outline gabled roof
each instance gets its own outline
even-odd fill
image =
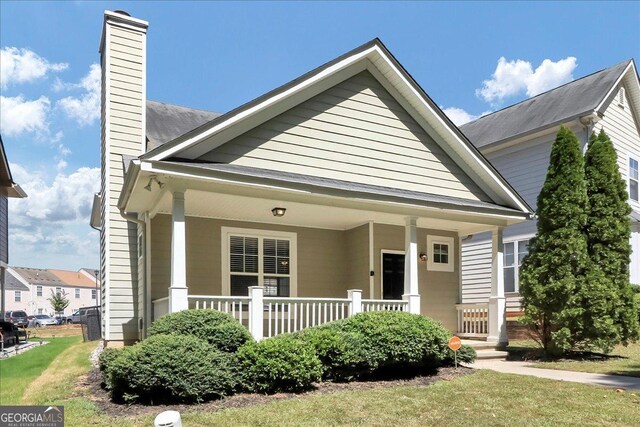
[[[635,71],[633,60],[628,60],[614,66],[604,69],[495,112],[463,125],[459,128],[476,147],[481,147],[518,136],[532,131],[567,122],[594,112],[602,114],[601,108],[604,100],[610,95],[611,91],[625,72],[631,68]]]
[[[89,288],[95,288],[96,286],[95,280],[92,280],[84,274],[78,271],[57,270],[53,269],[49,269],[48,271],[56,276],[69,286]]]
[[[47,270],[43,269],[32,268],[18,267],[12,267],[13,271],[20,275],[23,279],[33,285],[58,286],[65,286],[65,283],[58,277],[52,273]]]
[[[12,176],[1,136],[0,137],[0,193],[8,197],[23,198],[27,196],[20,186],[14,182]]]
[[[146,123],[147,151],[152,150],[212,120],[221,114],[212,112],[184,107],[148,100],[146,104]]]
[[[29,291],[29,289],[19,278],[15,277],[11,269],[7,269],[6,272],[5,290],[22,291]]]
[[[529,206],[447,117],[387,49],[379,39],[375,39],[282,86],[159,146],[141,156],[141,160],[156,161],[180,158],[193,160],[237,136],[325,90],[342,80],[366,69],[372,73],[425,130],[476,183],[498,205],[510,207],[527,214],[532,212]]]
[[[17,281],[24,283],[28,283],[32,285],[64,287],[72,287],[95,288],[97,284],[88,275],[80,271],[74,271],[51,269],[43,269],[19,267],[10,267],[7,271],[12,273]]]

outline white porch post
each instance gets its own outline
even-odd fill
[[[348,299],[350,300],[349,305],[348,312],[348,316],[350,317],[361,312],[362,312],[362,290],[358,289],[352,289],[347,291],[348,293]]]
[[[185,225],[185,198],[183,192],[174,192],[172,195],[173,199],[172,214],[171,258],[171,283],[169,289],[169,313],[172,313],[188,309],[188,292],[186,280],[186,248]]]
[[[503,227],[499,227],[492,231],[492,260],[491,283],[491,295],[489,301],[489,334],[486,341],[494,342],[502,345],[508,343],[506,327],[506,301],[504,291],[504,266],[503,253],[504,249],[503,240]]]
[[[259,341],[263,339],[264,317],[264,287],[258,286],[251,286],[249,289],[249,295],[251,299],[251,303],[249,313],[249,328],[251,334],[256,341]]]
[[[404,290],[403,299],[409,302],[408,312],[415,314],[420,314],[420,299],[418,281],[418,259],[417,236],[417,218],[413,217],[406,218],[405,235],[405,259],[404,282]]]

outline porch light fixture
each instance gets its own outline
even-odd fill
[[[272,211],[273,215],[277,217],[282,217],[285,215],[286,209],[287,208],[280,207],[276,207],[272,209]]]
[[[427,261],[428,257],[427,259],[427,254],[425,253],[420,253],[419,256],[420,261]]]
[[[151,176],[149,179],[148,184],[143,188],[150,192],[152,191],[152,182],[155,181],[160,189],[164,188],[165,184],[159,181],[157,177],[155,176]]]

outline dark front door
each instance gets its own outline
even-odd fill
[[[383,283],[383,299],[390,299],[397,300],[402,299],[402,295],[404,292],[404,254],[382,253],[383,261],[382,263],[383,271],[382,279]]]

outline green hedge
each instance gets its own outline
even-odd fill
[[[320,327],[313,327],[294,334],[294,337],[312,345],[322,365],[322,376],[323,380],[344,381],[351,381],[371,371],[370,357],[367,353],[363,337],[360,333],[344,332],[336,328]]]
[[[282,335],[257,342],[250,342],[242,346],[238,351],[237,355],[244,384],[247,390],[260,393],[274,393],[279,391],[294,392],[311,388],[312,384],[321,379],[322,369],[321,363],[315,353],[313,346],[289,335]]]
[[[189,335],[155,335],[135,345],[123,349],[118,356],[110,360],[108,368],[108,385],[111,390],[112,398],[117,401],[149,403],[174,403],[179,402],[188,403],[205,401],[230,394],[239,386],[239,375],[236,367],[237,363],[234,355],[220,351],[205,341]]]
[[[197,310],[186,310],[166,315],[153,322],[149,329],[149,336],[170,334],[185,335],[192,335],[208,342],[220,350],[227,352],[234,352],[245,343],[253,340],[248,330],[230,315],[216,310],[208,309],[199,309]]]
[[[123,348],[109,348],[109,347],[102,350],[99,355],[98,360],[98,367],[102,374],[102,381],[104,386],[109,387],[108,383],[109,373],[109,368],[112,364],[115,359],[122,353]]]
[[[348,333],[357,334],[362,339],[362,348],[359,352],[367,359],[363,362],[369,367],[369,374],[397,376],[412,375],[436,369],[446,357],[447,345],[450,334],[439,322],[423,316],[397,311],[384,311],[361,313],[347,319],[327,324],[320,327],[334,329]]]
[[[472,363],[477,359],[477,354],[474,348],[467,345],[462,345],[458,351],[457,358],[457,363]],[[451,349],[447,349],[447,354],[445,359],[443,362],[444,365],[453,366],[455,363],[454,353]]]

